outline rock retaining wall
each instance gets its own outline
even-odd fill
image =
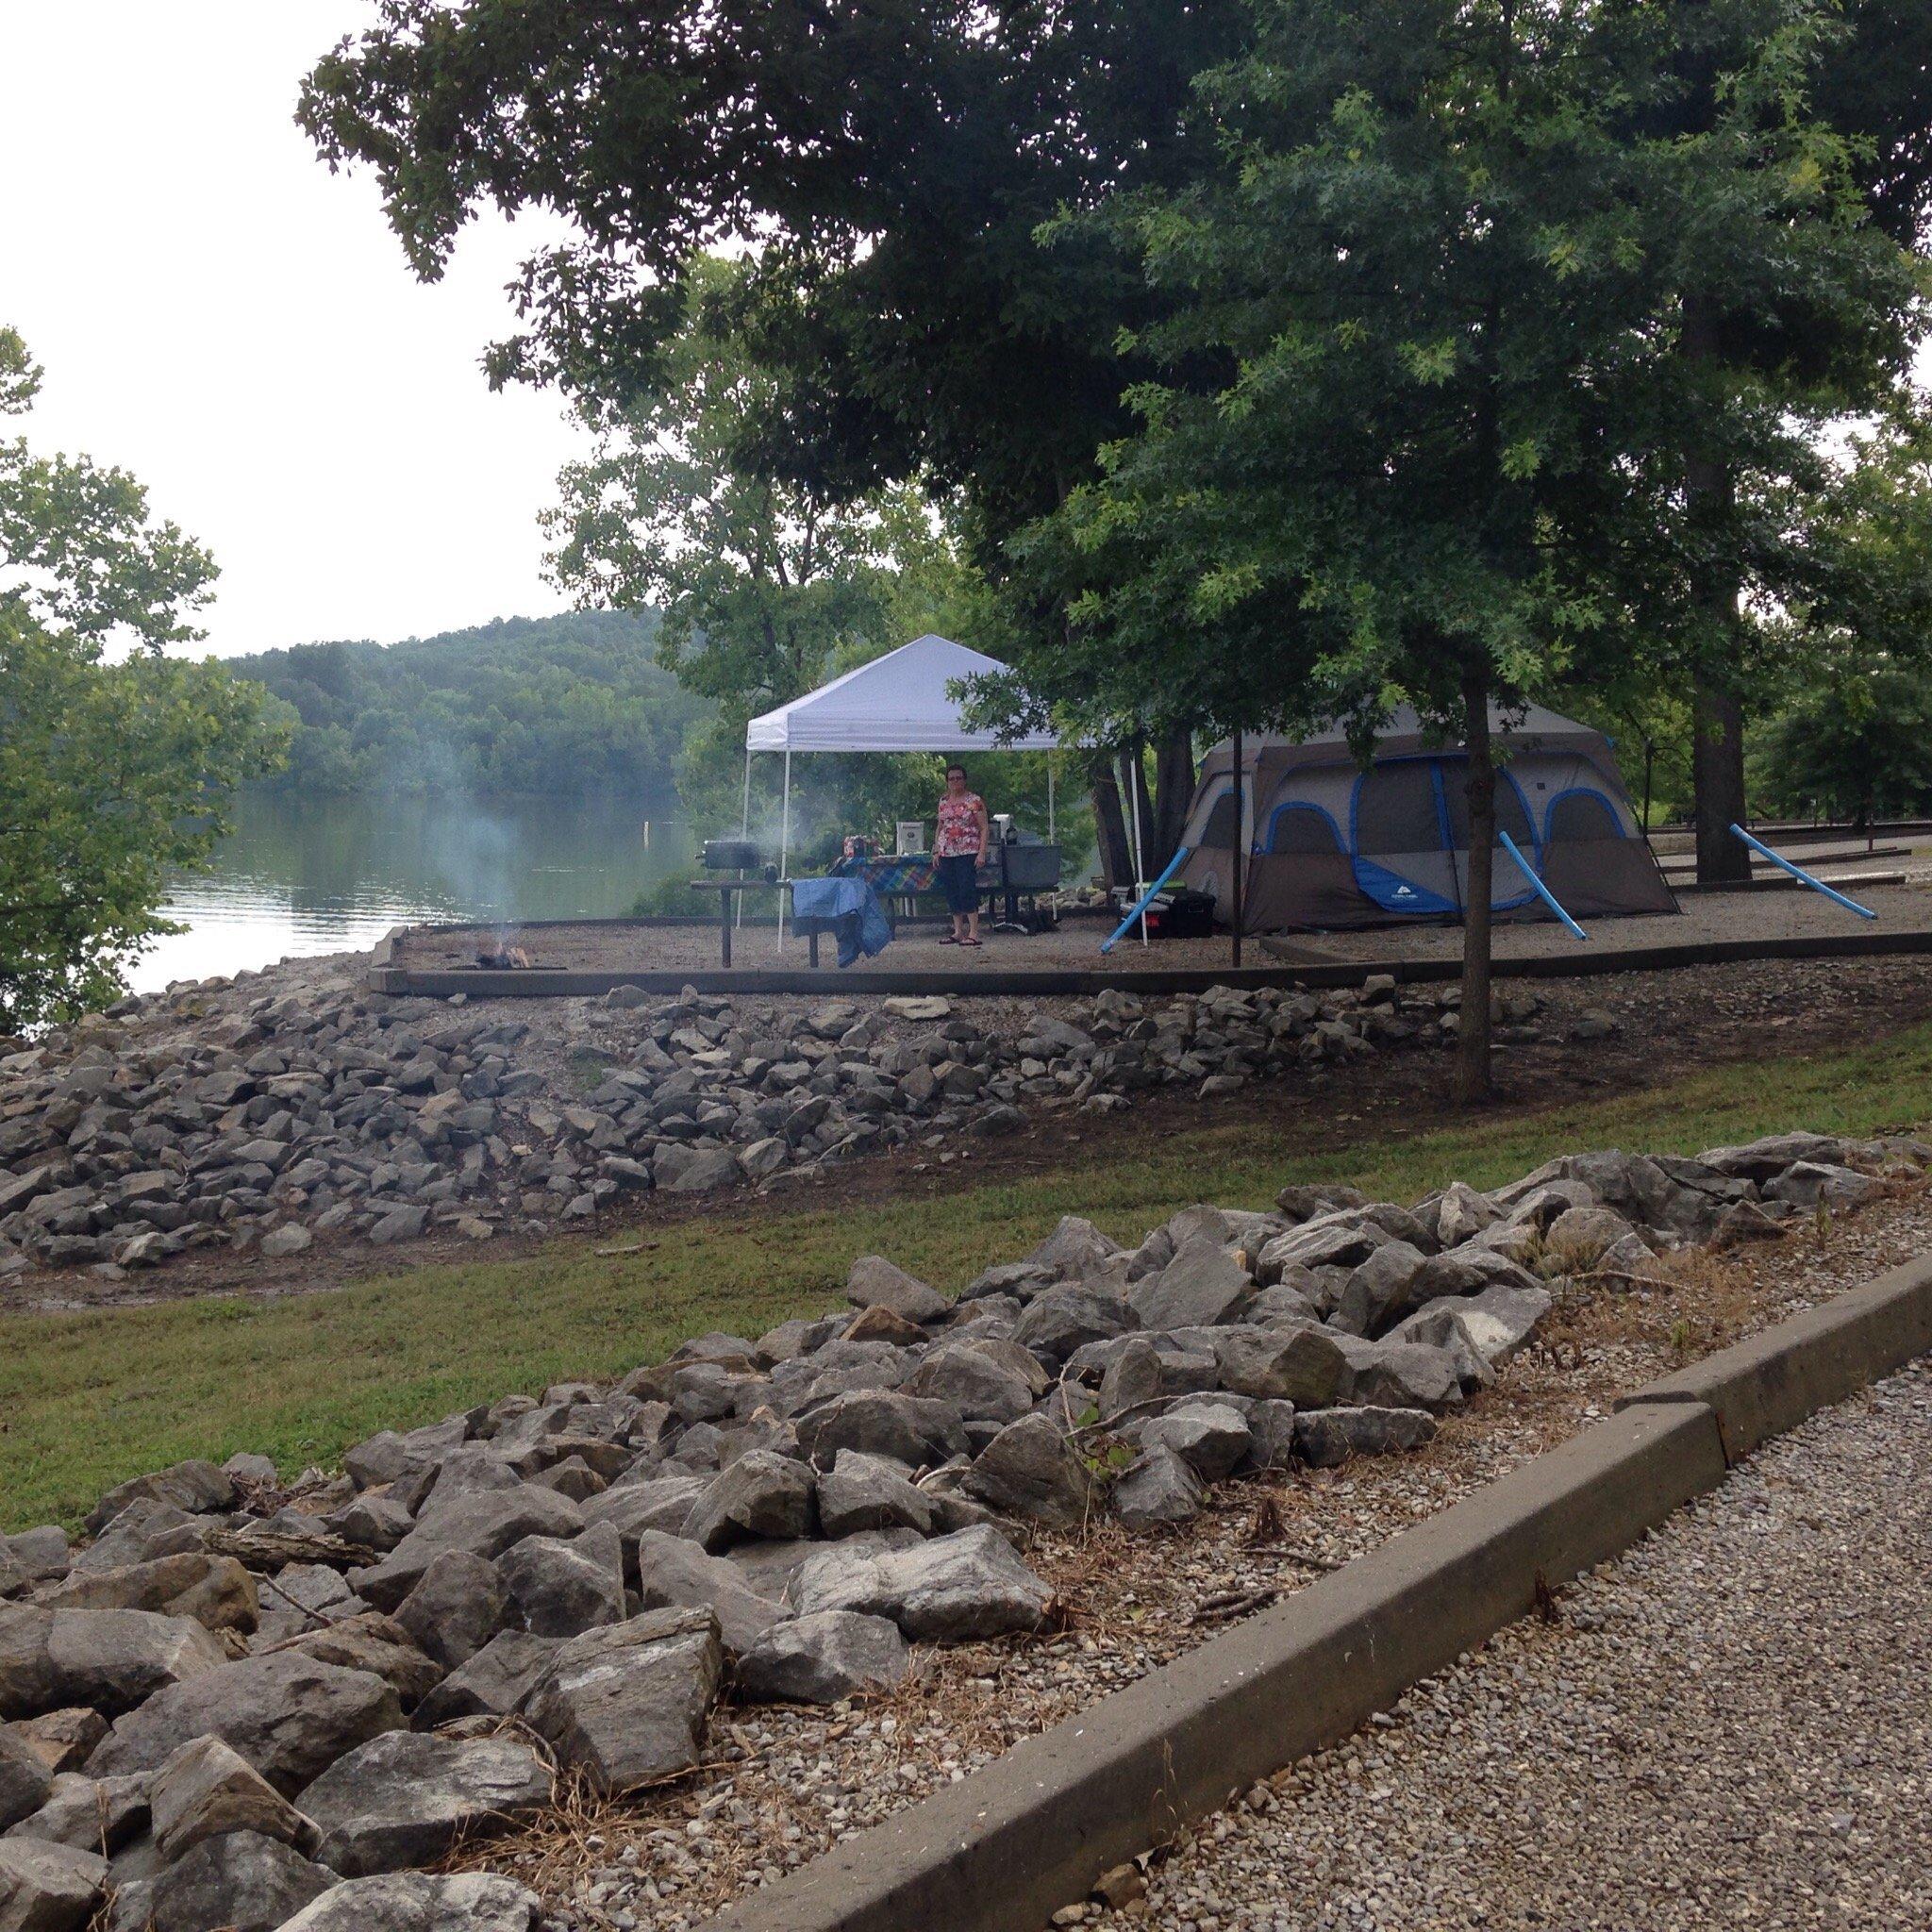
[[[532,1927],[539,1903],[508,1880],[422,1874],[453,1845],[550,1806],[559,1775],[614,1794],[694,1771],[719,1698],[827,1703],[891,1690],[909,1670],[913,1646],[1030,1634],[1053,1620],[1053,1594],[1024,1555],[1033,1524],[1075,1530],[1104,1514],[1149,1529],[1197,1512],[1210,1485],[1253,1472],[1414,1449],[1524,1341],[1569,1279],[1640,1280],[1664,1247],[1759,1238],[1924,1172],[1932,1148],[1795,1134],[1687,1158],[1603,1153],[1565,1157],[1487,1194],[1457,1185],[1407,1208],[1329,1189],[1284,1188],[1274,1212],[1189,1208],[1129,1250],[1072,1218],[1028,1256],[990,1269],[952,1303],[880,1257],[854,1262],[845,1310],[747,1338],[706,1334],[612,1385],[567,1384],[370,1439],[287,1491],[265,1457],[183,1463],[121,1483],[90,1512],[80,1545],[51,1525],[0,1541],[0,1923],[78,1929],[106,1903],[109,1928]]]

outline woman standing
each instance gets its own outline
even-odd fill
[[[939,876],[952,918],[953,931],[940,942],[979,947],[976,874],[979,859],[990,841],[990,824],[984,799],[969,789],[964,766],[953,763],[946,770],[946,789],[938,805],[935,847]]]

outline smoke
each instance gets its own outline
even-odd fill
[[[475,920],[494,923],[496,951],[502,951],[519,930],[515,881],[522,868],[523,841],[519,826],[483,804],[468,775],[468,762],[459,750],[439,736],[421,740],[415,772],[396,774],[396,788],[428,795],[439,808],[425,818],[424,867],[441,880],[448,895]]]

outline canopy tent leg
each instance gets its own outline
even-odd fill
[[[1248,825],[1242,770],[1243,740],[1239,726],[1232,734],[1232,774],[1236,811],[1235,851],[1232,857],[1232,932],[1231,963],[1237,970],[1242,963],[1243,891],[1245,871],[1252,840]]]
[[[748,839],[749,803],[752,751],[747,745],[744,761],[741,827],[741,841]],[[734,894],[735,902],[734,924],[741,928],[744,896],[743,891]],[[741,870],[739,876],[743,877]]]
[[[1047,755],[1047,797],[1049,826],[1048,843],[1057,843],[1057,833],[1055,793],[1055,774],[1053,755],[1050,751]]]
[[[791,755],[789,746],[784,755],[783,790],[781,815],[781,854],[779,865],[780,882],[789,877],[790,795]],[[782,882],[778,890],[777,924],[778,949],[782,954],[785,941],[786,902]]]
[[[1144,889],[1145,877],[1141,838],[1141,816],[1140,758],[1131,746],[1127,754],[1130,797],[1131,851],[1136,876],[1135,889],[1138,895]],[[1141,935],[1143,946],[1150,943],[1143,899],[1141,919]]]

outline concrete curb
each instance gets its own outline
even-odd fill
[[[1217,1808],[1257,1778],[1344,1737],[1408,1688],[1531,1609],[1539,1591],[1616,1555],[1696,1496],[1716,1487],[1738,1457],[1932,1347],[1932,1259],[1917,1261],[1636,1392],[1608,1420],[1047,1733],[1024,1740],[991,1765],[728,1907],[700,1932],[1039,1932],[1055,1909],[1085,1896],[1098,1874],[1163,1840],[1184,1820]]]
[[[1531,1608],[1540,1578],[1555,1584],[1617,1553],[1688,1500],[1721,1482],[1726,1467],[1712,1413],[1701,1405],[1670,1405],[1618,1415],[1051,1731],[1023,1741],[991,1766],[726,1910],[707,1932],[893,1932],[925,1924],[955,1932],[1037,1932],[1056,1908],[1085,1895],[1093,1878],[1281,1765],[1345,1736],[1407,1687]]]
[[[1932,1350],[1932,1257],[1914,1260],[1648,1386],[1617,1403],[1620,1411],[1668,1404],[1704,1404],[1715,1413],[1727,1459],[1735,1463],[1772,1436],[1785,1432],[1811,1414]]]

